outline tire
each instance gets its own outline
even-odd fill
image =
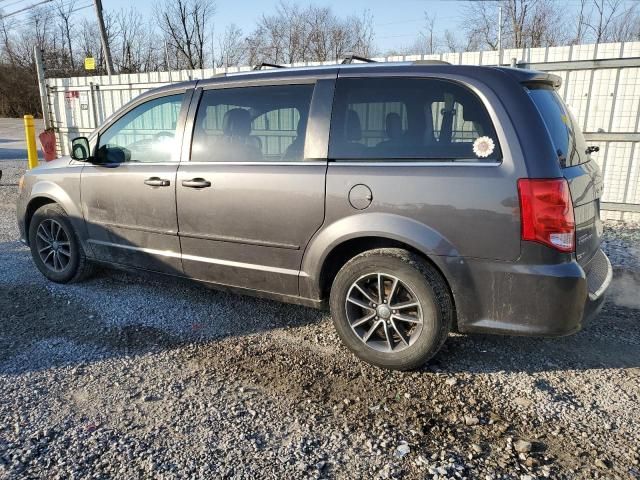
[[[353,258],[343,266],[334,279],[330,294],[330,306],[334,325],[342,341],[354,354],[364,361],[383,368],[397,370],[411,370],[421,366],[434,356],[444,343],[452,326],[454,314],[453,302],[446,282],[438,271],[421,257],[406,250],[394,248],[385,248],[367,251]],[[383,303],[377,304],[379,291],[383,291]],[[377,288],[379,272],[383,288]]]
[[[58,204],[48,204],[37,209],[32,218],[29,227],[29,244],[35,265],[46,278],[57,283],[69,283],[81,281],[93,273],[94,267],[86,257],[84,250],[66,213]]]

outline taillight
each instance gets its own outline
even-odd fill
[[[573,252],[575,248],[575,227],[574,212],[568,182],[564,179],[518,179],[518,189],[520,202],[521,224],[521,236],[522,240],[538,242],[551,247],[562,252]]]

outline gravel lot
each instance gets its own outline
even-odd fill
[[[559,339],[537,339],[452,335],[443,349],[425,369],[413,373],[385,372],[357,361],[340,344],[326,312],[212,291],[191,282],[117,272],[104,272],[81,285],[61,286],[46,282],[33,265],[27,248],[16,241],[15,212],[16,182],[26,162],[6,159],[0,155],[0,305],[0,478],[270,478],[610,478],[640,478],[640,226],[608,222],[605,246],[617,268],[613,295],[597,321],[577,335]]]

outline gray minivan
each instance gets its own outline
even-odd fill
[[[575,333],[601,306],[612,275],[611,265],[600,247],[602,228],[598,207],[603,188],[601,173],[573,117],[556,92],[561,79],[551,74],[519,69],[402,62],[262,70],[164,86],[141,95],[112,116],[88,138],[73,139],[72,154],[27,172],[21,182],[17,213],[21,237],[30,246],[36,266],[50,280],[63,283],[82,279],[96,262],[186,277],[227,289],[315,307],[330,306],[335,327],[345,344],[359,357],[378,366],[396,369],[417,368],[436,353],[451,331],[553,336]]]

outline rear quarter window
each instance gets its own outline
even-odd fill
[[[547,86],[529,87],[529,94],[541,116],[548,130],[562,168],[578,165],[590,161],[586,151],[586,143],[582,132],[574,116],[554,89]]]
[[[427,78],[390,78],[340,79],[337,84],[332,116],[329,155],[334,160],[402,160],[488,162],[497,162],[501,160],[500,148],[496,133],[488,112],[480,98],[463,85],[451,81]]]

